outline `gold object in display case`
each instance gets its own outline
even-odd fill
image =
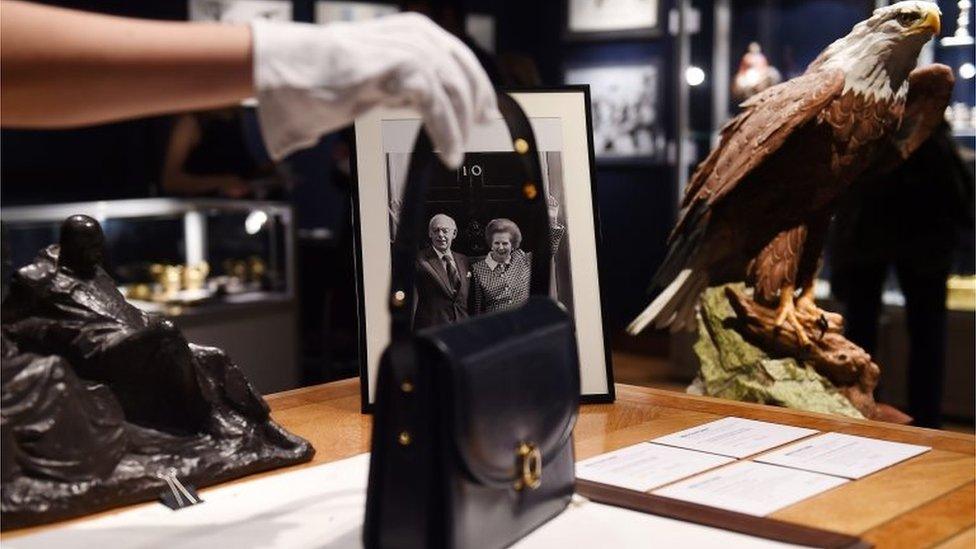
[[[247,266],[248,280],[252,282],[259,282],[263,281],[267,272],[267,267],[265,262],[258,256],[250,256],[247,260]]]
[[[206,261],[202,261],[193,265],[186,266],[183,271],[183,290],[196,291],[202,290],[205,286],[210,269],[209,265]]]
[[[130,285],[126,290],[126,297],[133,300],[150,301],[152,298],[152,288],[149,284],[143,283]]]
[[[207,275],[209,274],[209,265],[205,260],[189,266],[183,265],[151,264],[149,271],[155,282],[155,289],[146,297],[146,290],[137,285],[127,292],[128,298],[167,304],[196,303],[207,299],[212,296],[212,292],[206,288]]]
[[[976,275],[961,276],[959,275],[951,275],[947,281],[947,298],[946,305],[949,310],[966,311],[976,311]]]
[[[183,265],[169,265],[156,263],[151,265],[150,272],[154,279],[159,286],[160,290],[157,294],[153,296],[153,300],[158,301],[165,301],[175,296],[180,290],[182,286],[183,270]],[[163,296],[158,296],[159,292]]]
[[[291,208],[286,204],[272,202],[208,199],[183,199],[154,198],[142,199],[69,203],[2,208],[3,219],[13,239],[24,252],[24,258],[15,255],[15,262],[24,263],[35,249],[48,244],[49,231],[56,231],[65,218],[77,214],[88,215],[100,221],[105,231],[108,256],[123,261],[106,267],[115,278],[125,284],[119,287],[126,296],[148,310],[160,311],[159,305],[196,305],[213,300],[221,302],[235,301],[236,294],[250,293],[249,303],[275,301],[293,296],[294,246]],[[266,218],[259,233],[242,235],[241,230],[256,212]],[[230,258],[230,266],[224,263],[224,258]]]
[[[223,261],[222,265],[225,273],[228,276],[236,278],[242,282],[247,279],[248,268],[247,264],[244,260],[234,259],[228,259]]]

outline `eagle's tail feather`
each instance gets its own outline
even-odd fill
[[[707,273],[695,271],[693,275],[683,286],[682,291],[682,295],[678,301],[678,307],[673,318],[670,322],[670,328],[672,332],[676,332],[680,330],[692,330],[698,325],[695,319],[699,297],[704,290],[708,287],[710,281]]]
[[[707,223],[707,208],[703,201],[691,205],[685,215],[688,221],[680,233],[673,235],[667,255],[653,278],[652,288],[665,288],[641,314],[631,322],[627,329],[631,335],[635,335],[652,323],[658,328],[671,326],[673,331],[694,325],[695,308],[698,296],[708,286],[709,276],[706,270],[699,268],[691,268],[695,263],[695,259],[705,234]]]
[[[693,326],[695,310],[698,296],[708,285],[708,273],[690,269],[684,269],[678,275],[626,329],[630,334],[635,335],[651,324],[658,328],[670,326],[673,331]]]

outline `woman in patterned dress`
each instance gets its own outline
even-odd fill
[[[519,248],[523,237],[519,228],[511,219],[499,218],[489,222],[485,231],[486,240],[491,252],[471,267],[473,297],[472,314],[479,314],[517,307],[528,300],[531,274],[531,256]]]

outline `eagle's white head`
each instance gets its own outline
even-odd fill
[[[870,18],[857,24],[848,35],[836,41],[826,48],[810,66],[807,72],[825,69],[842,69],[845,74],[845,92],[850,91],[879,100],[903,99],[907,91],[907,76],[916,65],[918,56],[925,43],[940,32],[941,12],[934,2],[920,0],[901,2],[875,10]]]

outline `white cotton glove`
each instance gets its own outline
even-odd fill
[[[258,100],[258,115],[266,145],[272,158],[277,160],[296,150],[313,145],[323,134],[347,125],[362,113],[376,106],[409,107],[417,109],[442,160],[452,168],[458,167],[463,159],[465,142],[472,125],[486,120],[497,112],[493,87],[473,53],[459,40],[420,14],[405,13],[365,22],[318,25],[257,20],[251,23],[253,39],[254,83]]]

